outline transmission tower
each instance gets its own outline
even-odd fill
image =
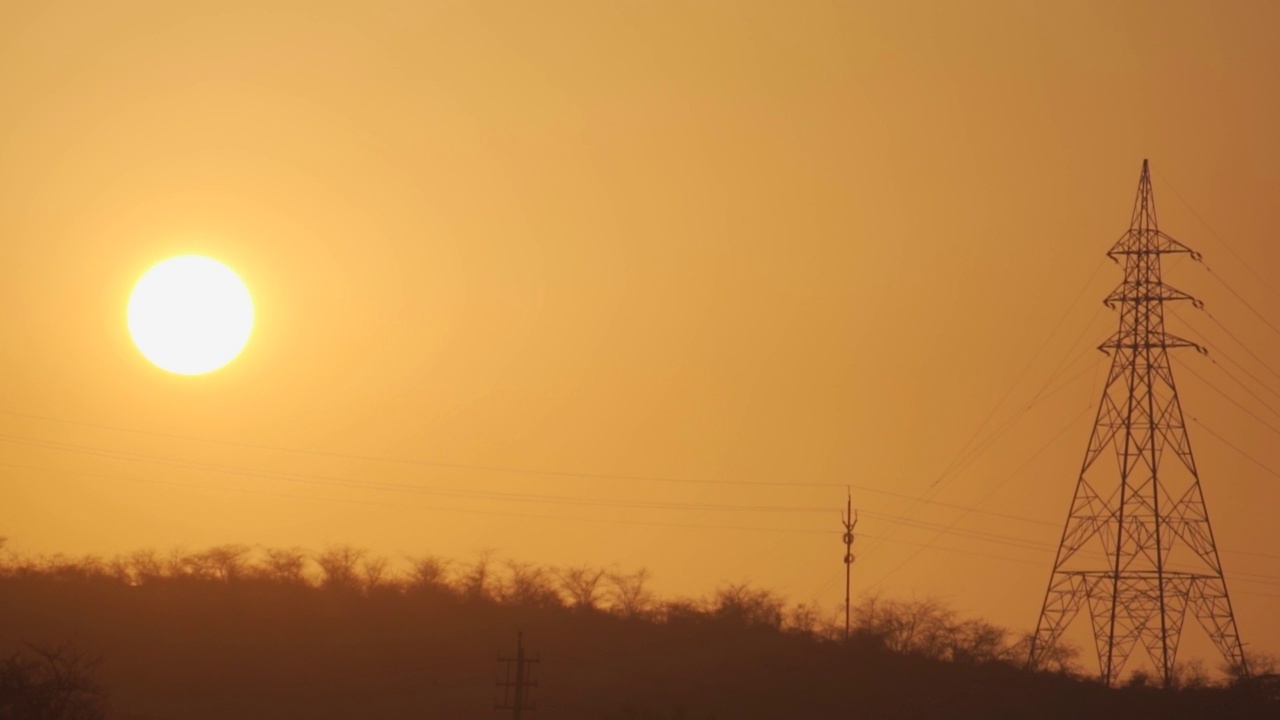
[[[1129,229],[1107,254],[1124,268],[1124,281],[1103,302],[1119,314],[1119,330],[1098,348],[1113,358],[1029,653],[1030,665],[1039,666],[1052,653],[1070,622],[1084,608],[1090,617],[1102,681],[1109,685],[1116,681],[1136,648],[1141,647],[1167,687],[1172,681],[1180,637],[1187,614],[1193,615],[1231,667],[1245,673],[1245,660],[1171,368],[1169,350],[1181,348],[1205,349],[1165,331],[1164,303],[1187,300],[1200,308],[1199,301],[1161,281],[1161,260],[1164,255],[1183,253],[1198,261],[1199,255],[1158,228],[1148,164],[1144,159]],[[1116,464],[1098,461],[1114,452]]]
[[[497,685],[502,691],[502,700],[495,702],[495,710],[511,710],[513,720],[520,720],[523,712],[535,710],[531,695],[532,688],[537,687],[537,682],[533,677],[533,667],[540,661],[537,656],[531,658],[526,656],[523,646],[522,632],[517,633],[517,648],[515,657],[499,657],[497,661],[504,665],[504,679],[498,680]]]

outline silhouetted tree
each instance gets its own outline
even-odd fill
[[[16,653],[0,664],[0,718],[7,720],[98,720],[106,717],[107,706],[104,692],[92,677],[92,670],[97,662],[77,651],[67,643],[53,648],[30,647],[28,651]]]
[[[307,557],[305,552],[298,548],[283,549],[272,548],[265,550],[265,556],[261,566],[263,576],[276,582],[288,585],[298,586],[306,584]]]
[[[562,605],[560,597],[556,591],[551,573],[544,569],[527,562],[507,561],[506,566],[508,573],[506,578],[498,583],[495,594],[500,601],[510,605],[525,607],[553,607]]]
[[[460,591],[464,598],[471,601],[484,601],[493,599],[491,568],[494,553],[492,549],[485,548],[479,555],[468,570],[459,578],[460,586]]]
[[[747,583],[723,585],[714,594],[711,605],[711,616],[717,620],[740,627],[778,629],[782,628],[785,602],[771,591],[751,588]]]
[[[384,556],[369,556],[362,559],[359,568],[359,572],[362,588],[368,594],[384,588],[389,580],[387,571],[389,560]]]
[[[1197,689],[1208,687],[1211,683],[1208,672],[1205,667],[1203,661],[1197,658],[1187,661],[1182,661],[1175,663],[1172,675],[1172,687],[1179,689]]]
[[[950,645],[946,649],[946,659],[956,662],[966,662],[970,663],[995,661],[999,660],[1016,662],[1018,658],[1013,657],[1008,640],[1008,630],[977,619],[968,619],[955,624],[949,635]]]
[[[606,570],[582,565],[562,568],[555,572],[555,576],[559,583],[560,590],[566,595],[572,608],[579,610],[596,610],[602,593],[602,582],[605,578]]]
[[[607,576],[610,585],[609,592],[613,609],[624,617],[637,618],[645,616],[652,608],[654,601],[654,596],[647,586],[649,579],[648,569],[641,568],[634,573],[610,572]]]
[[[822,615],[821,608],[815,603],[799,603],[788,609],[784,621],[784,629],[792,633],[804,635],[815,635],[819,632],[822,622]]]
[[[909,601],[883,598],[874,594],[860,602],[855,616],[858,629],[879,639],[888,650],[901,653],[916,654],[935,659],[944,659],[955,645],[956,625],[954,612],[935,598]]]
[[[186,555],[175,559],[175,566],[181,569],[182,575],[201,579],[209,579],[224,582],[232,582],[239,579],[245,574],[250,548],[243,545],[228,544],[213,547],[201,552]]]
[[[1051,647],[1042,649],[1037,654],[1037,663],[1028,668],[1032,670],[1067,675],[1080,675],[1083,671],[1079,662],[1080,648],[1060,640]],[[1009,648],[1006,654],[1014,664],[1027,664],[1030,654],[1031,632],[1021,636],[1019,640]]]
[[[165,564],[154,549],[138,550],[128,557],[128,565],[131,578],[133,584],[142,585],[158,581],[166,577]]]
[[[675,598],[661,602],[657,608],[657,619],[667,624],[684,623],[700,623],[708,620],[708,615],[705,602],[697,599],[689,598]]]
[[[450,583],[450,571],[451,561],[433,556],[427,556],[411,560],[409,576],[405,585],[413,591],[439,597],[448,597],[455,594],[454,589]]]
[[[321,571],[321,587],[330,590],[359,590],[361,586],[360,564],[366,553],[349,545],[335,545],[328,548],[316,556],[315,560]]]

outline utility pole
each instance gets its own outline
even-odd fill
[[[1037,668],[1049,656],[1074,617],[1083,609],[1089,614],[1102,683],[1114,684],[1136,648],[1140,647],[1166,687],[1173,683],[1177,650],[1185,617],[1194,617],[1232,668],[1247,674],[1245,659],[1167,351],[1180,348],[1205,349],[1165,330],[1164,309],[1166,302],[1187,301],[1201,309],[1202,302],[1162,282],[1162,256],[1181,252],[1197,262],[1201,256],[1158,228],[1148,162],[1144,159],[1129,228],[1107,254],[1124,268],[1124,281],[1103,302],[1119,314],[1119,330],[1098,347],[1112,359],[1037,625],[1030,644],[1029,665]],[[1095,462],[1113,453],[1116,462]]]
[[[852,510],[851,493],[847,488],[847,501],[846,508],[842,516],[842,524],[844,528],[843,541],[847,550],[844,556],[845,572],[845,619],[844,638],[847,643],[850,636],[850,607],[851,567],[855,560],[852,550],[852,546],[855,540],[854,529],[857,523],[857,514]]]
[[[511,710],[513,720],[520,720],[523,711],[532,711],[536,709],[532,701],[530,690],[538,685],[533,676],[533,666],[540,661],[536,654],[533,658],[526,657],[523,646],[522,633],[518,631],[516,657],[499,657],[497,661],[504,664],[504,679],[497,682],[498,687],[502,689],[502,700],[495,702],[495,710]]]

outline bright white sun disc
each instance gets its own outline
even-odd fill
[[[136,284],[129,299],[127,314],[129,331],[136,346],[147,359],[160,368],[177,374],[196,375],[207,373],[226,365],[238,355],[247,343],[253,327],[254,309],[248,289],[235,272],[222,263],[204,256],[186,255],[162,261],[147,271]]]

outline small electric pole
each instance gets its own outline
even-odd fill
[[[854,529],[857,523],[857,514],[852,510],[851,492],[848,493],[846,511],[842,515],[842,522],[844,529],[843,539],[846,549],[844,560],[846,573],[845,596],[845,626],[844,637],[847,642],[850,635],[850,603],[851,569],[856,557],[852,552],[852,546],[855,540]]]
[[[531,658],[526,657],[523,646],[522,632],[518,632],[516,656],[513,658],[500,656],[497,661],[504,664],[504,679],[497,682],[498,687],[502,689],[503,696],[501,702],[495,702],[495,710],[511,710],[513,720],[520,720],[523,711],[536,709],[530,696],[530,690],[538,684],[533,678],[533,665],[539,662],[539,658],[535,656]]]

